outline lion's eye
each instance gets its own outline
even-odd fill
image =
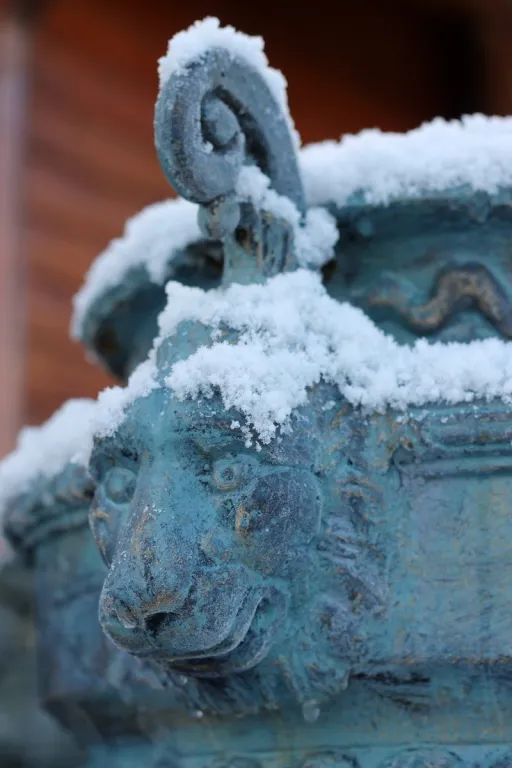
[[[235,488],[244,480],[245,474],[245,465],[240,461],[229,459],[226,459],[215,462],[213,470],[213,481],[217,488],[221,490],[231,490]]]
[[[109,500],[116,504],[123,504],[130,501],[134,493],[136,485],[136,477],[134,473],[125,468],[116,467],[109,470],[106,475],[103,483],[104,487],[105,493]]]

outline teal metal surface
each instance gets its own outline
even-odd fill
[[[31,555],[38,582],[38,623],[43,699],[88,749],[89,766],[214,768],[428,768],[505,768],[512,765],[512,554],[512,415],[504,403],[482,402],[367,415],[343,400],[335,387],[323,383],[309,391],[308,402],[292,414],[292,431],[258,450],[229,428],[242,414],[224,409],[220,397],[180,402],[164,387],[134,401],[114,435],[96,441],[88,473],[71,465],[53,483],[35,484],[29,495],[13,501],[6,526],[13,543]],[[512,335],[510,260],[512,195],[507,189],[489,196],[461,188],[376,207],[355,196],[342,208],[331,207],[341,233],[335,258],[323,271],[330,295],[359,305],[385,330],[406,344],[422,336],[446,342]],[[256,164],[303,215],[307,211],[290,129],[259,74],[245,62],[217,47],[168,79],[157,102],[155,125],[159,158],[170,182],[184,196],[202,205],[201,224],[218,256],[219,271],[212,280],[198,269],[188,282],[212,288],[219,281],[252,283],[297,266],[293,227],[278,217],[237,199],[236,184],[242,166]],[[140,271],[89,309],[86,342],[109,368],[125,378],[151,349],[164,296]],[[186,357],[207,341],[213,329],[187,322],[157,350],[158,377],[163,382],[175,360]],[[116,328],[112,345],[101,339],[100,329]]]

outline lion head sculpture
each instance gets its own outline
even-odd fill
[[[236,707],[276,707],[284,699],[320,699],[344,688],[351,663],[365,655],[361,618],[380,609],[382,603],[380,567],[368,546],[372,534],[367,505],[381,504],[378,488],[370,483],[362,454],[365,425],[353,410],[340,420],[341,396],[325,383],[310,392],[308,404],[293,413],[292,434],[263,444],[253,444],[239,427],[242,414],[224,406],[220,396],[180,400],[162,383],[127,407],[124,419],[112,434],[96,440],[90,466],[97,488],[89,516],[95,539],[109,569],[100,600],[100,618],[104,631],[118,646],[137,656],[157,661],[170,672],[189,679],[188,690],[200,709],[219,708],[227,701]],[[157,367],[161,383],[177,347],[163,345],[159,350]],[[198,341],[196,327],[180,339],[179,350]]]

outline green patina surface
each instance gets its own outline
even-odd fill
[[[223,409],[220,399],[177,402],[164,387],[133,403],[114,436],[96,442],[88,474],[72,465],[57,479],[12,502],[7,526],[12,540],[31,556],[38,583],[37,606],[43,700],[88,748],[90,766],[230,766],[234,768],[475,766],[512,766],[512,554],[512,418],[508,405],[482,402],[367,415],[345,403],[336,388],[321,383],[292,417],[292,431],[257,451],[229,427],[241,414]],[[508,190],[489,196],[462,188],[379,207],[355,198],[342,209],[332,209],[341,231],[335,261],[324,269],[328,292],[363,308],[381,327],[405,344],[421,336],[446,341],[512,336],[510,256],[512,199]],[[165,173],[182,195],[203,205],[202,224],[216,244],[203,243],[195,274],[178,258],[184,282],[213,288],[224,263],[224,281],[251,282],[296,266],[293,232],[286,223],[235,199],[236,179],[243,163],[257,163],[276,189],[306,210],[289,129],[262,80],[242,62],[215,49],[198,63],[171,77],[161,92],[156,111],[156,144]],[[106,365],[124,377],[150,352],[165,294],[140,270],[92,307],[86,321],[86,342]],[[157,364],[162,382],[174,360],[193,353],[212,329],[188,325],[159,350]],[[214,248],[216,268],[202,256]],[[205,134],[214,150],[204,153]]]

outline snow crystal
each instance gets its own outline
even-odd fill
[[[307,210],[303,226],[295,228],[295,240],[297,251],[297,256],[299,264],[304,267],[321,267],[335,256],[334,248],[339,238],[339,232],[334,218],[325,208],[315,207]]]
[[[168,303],[159,320],[160,331],[148,360],[135,370],[125,388],[111,387],[100,394],[94,416],[93,433],[99,437],[112,435],[123,422],[128,408],[136,400],[165,385],[179,399],[210,397],[218,391],[226,409],[235,408],[245,417],[245,423],[235,419],[231,422],[232,429],[240,429],[250,445],[255,437],[265,444],[275,437],[278,428],[290,429],[290,416],[296,408],[307,403],[309,389],[322,380],[337,386],[341,395],[353,405],[369,412],[384,412],[388,408],[404,411],[410,406],[423,406],[435,402],[454,403],[497,398],[512,403],[512,344],[494,338],[466,343],[429,343],[421,338],[412,346],[402,345],[386,335],[359,309],[331,298],[323,286],[319,275],[307,269],[272,277],[265,285],[238,285],[207,291],[172,282],[167,285]],[[193,320],[212,330],[209,345],[201,346],[187,358],[174,363],[162,385],[156,362],[158,348],[165,344],[171,345],[180,323]],[[93,441],[84,440],[75,459],[86,464]],[[225,341],[226,328],[236,332],[238,338]],[[332,400],[324,408],[334,407]]]
[[[85,315],[94,301],[109,288],[118,285],[129,270],[140,265],[146,265],[150,279],[157,283],[162,283],[166,268],[176,252],[201,239],[201,234],[197,221],[198,205],[182,199],[170,199],[146,207],[126,222],[123,236],[113,240],[102,254],[95,260],[86,276],[83,286],[73,299],[72,335],[75,339],[80,337]]]
[[[127,407],[137,399],[148,396],[153,390],[159,386],[156,379],[157,373],[154,350],[152,350],[147,360],[142,363],[134,370],[129,379],[126,387],[115,386],[104,389],[98,396],[92,431],[91,440],[85,441],[76,456],[76,462],[87,465],[93,445],[92,437],[102,438],[112,436],[124,420]]]
[[[66,402],[49,420],[39,427],[25,427],[19,434],[16,449],[0,462],[0,518],[11,499],[28,491],[33,481],[38,477],[53,478],[61,472],[69,462],[74,460],[92,440],[93,416],[96,405],[95,401],[87,399],[77,399]]]
[[[307,269],[271,278],[265,285],[238,285],[207,291],[172,282],[167,285],[168,305],[159,318],[160,331],[149,359],[134,371],[126,388],[113,387],[100,394],[94,417],[94,434],[100,437],[112,435],[124,420],[127,408],[138,398],[145,397],[161,386],[156,361],[157,349],[164,344],[171,344],[181,322],[194,321],[212,329],[210,344],[201,347],[187,358],[174,363],[164,383],[178,399],[209,397],[218,391],[225,407],[237,409],[245,418],[245,424],[233,419],[231,427],[242,431],[249,444],[254,437],[265,443],[274,438],[279,427],[288,429],[293,410],[308,402],[308,389],[322,380],[336,385],[341,395],[353,405],[368,411],[384,412],[389,407],[403,412],[410,406],[420,406],[435,402],[453,403],[496,398],[512,403],[512,344],[494,338],[466,343],[429,343],[421,338],[412,346],[401,345],[378,329],[362,311],[346,303],[340,303],[328,295],[317,274]],[[76,459],[86,463],[92,443],[85,441]],[[237,333],[236,340],[222,341],[227,327]],[[334,407],[331,400],[325,407]]]
[[[105,437],[113,434],[124,419],[126,409],[135,399],[146,396],[157,386],[156,377],[155,352],[147,360],[136,368],[125,388],[117,386],[107,388],[100,393],[97,400],[79,399],[67,401],[47,422],[38,427],[26,427],[20,432],[16,449],[0,462],[0,520],[9,501],[28,491],[33,481],[40,477],[50,479],[55,477],[71,462],[87,467],[93,446],[94,437]]]
[[[236,190],[237,199],[252,202],[256,209],[265,210],[280,218],[286,219],[296,226],[300,220],[300,214],[296,206],[288,197],[280,195],[270,187],[271,181],[256,165],[242,167],[237,181]]]
[[[227,327],[239,332],[237,342],[212,341],[211,345],[201,347],[189,357],[174,364],[166,383],[179,399],[209,396],[219,390],[225,407],[238,409],[263,443],[273,439],[278,426],[286,425],[294,409],[307,402],[307,390],[322,379],[337,385],[341,394],[353,405],[381,413],[388,407],[400,410],[433,402],[452,403],[500,397],[508,401],[512,394],[512,344],[493,339],[465,343],[429,343],[420,339],[412,347],[401,345],[378,329],[362,311],[348,304],[342,304],[328,296],[317,274],[304,270],[274,277],[264,285],[233,286],[208,292],[174,283],[167,285],[168,305],[160,317],[161,334],[157,346],[176,332],[179,324],[188,319],[214,328]]]
[[[241,170],[236,189],[238,200],[252,202],[256,209],[266,211],[289,222],[293,228],[298,261],[301,266],[309,266],[320,267],[334,256],[334,247],[338,239],[339,235],[335,220],[325,208],[310,208],[307,212],[303,223],[299,211],[293,202],[285,196],[280,195],[270,187],[270,179],[256,166],[244,166]]]
[[[373,204],[385,204],[401,196],[416,197],[428,192],[437,192],[463,185],[491,193],[512,183],[512,117],[465,116],[461,121],[446,121],[439,118],[405,134],[366,130],[357,135],[346,135],[338,142],[328,141],[304,147],[300,154],[300,163],[307,196],[312,207],[330,202],[343,207],[354,193],[362,193],[366,202]],[[158,61],[161,86],[175,72],[180,72],[188,63],[201,57],[209,48],[222,47],[251,64],[265,79],[295,134],[288,108],[285,79],[281,73],[269,67],[262,37],[249,37],[229,26],[221,28],[217,18],[206,18],[174,37],[169,43],[168,54]]]
[[[272,190],[268,179],[255,167],[244,167],[238,181],[237,192],[241,199],[250,199],[260,208],[281,216],[293,224],[299,264],[320,267],[331,257],[338,236],[334,219],[320,207],[332,203],[342,208],[357,194],[369,205],[385,205],[398,198],[411,198],[464,186],[490,193],[512,184],[512,117],[465,116],[461,121],[448,121],[438,118],[404,134],[366,130],[357,135],[346,135],[338,142],[328,141],[301,148],[299,155],[300,168],[310,208],[301,227],[299,212],[291,201]],[[108,288],[120,283],[128,270],[135,265],[146,264],[152,281],[161,282],[172,253],[201,238],[197,217],[198,206],[184,200],[169,200],[146,208],[126,224],[124,235],[112,242],[91,267],[84,285],[74,299],[73,336],[79,338],[85,316],[93,301]],[[160,84],[214,47],[221,47],[244,59],[264,77],[289,123],[293,136],[294,130],[288,110],[285,79],[280,72],[269,67],[262,38],[248,36],[229,26],[221,28],[217,18],[207,18],[175,36],[170,42],[167,54],[159,60]]]
[[[166,55],[160,58],[158,62],[160,89],[172,74],[180,74],[189,63],[202,57],[212,48],[223,48],[233,56],[243,59],[259,73],[266,83],[281,109],[283,115],[288,122],[295,145],[300,147],[300,138],[295,130],[288,108],[286,79],[280,71],[271,67],[264,52],[265,43],[262,37],[247,35],[236,30],[231,26],[221,27],[219,19],[212,17],[208,17],[196,22],[189,28],[176,34],[169,42]]]
[[[300,154],[300,165],[309,205],[322,205],[330,202],[342,207],[353,194],[360,193],[367,204],[386,204],[399,197],[418,197],[430,192],[438,192],[467,185],[475,190],[493,193],[512,184],[512,117],[488,117],[478,114],[447,122],[438,118],[404,134],[376,130],[365,130],[356,135],[344,135],[339,142],[327,141],[303,147]]]
[[[159,284],[163,282],[168,265],[177,252],[202,238],[197,220],[198,206],[183,199],[172,199],[148,206],[126,223],[123,236],[112,241],[104,252],[95,260],[86,276],[82,287],[73,299],[74,308],[71,331],[73,338],[81,339],[86,315],[93,303],[110,288],[121,283],[128,271],[139,265],[145,265],[151,280]],[[303,266],[321,266],[332,257],[338,237],[338,232],[334,218],[324,209],[311,207],[302,223],[299,211],[291,200],[278,194],[270,188],[270,181],[256,166],[247,166],[242,169],[237,187],[237,193],[241,201],[250,201],[260,209],[267,211],[290,222],[294,230],[298,261]]]
[[[512,185],[512,119],[474,115],[459,121],[436,120],[406,134],[386,133],[375,130],[364,131],[358,135],[347,135],[338,142],[326,142],[302,148],[299,156],[302,174],[310,207],[300,227],[300,214],[293,203],[270,188],[270,181],[256,166],[243,167],[237,186],[237,193],[241,200],[250,200],[257,206],[291,222],[295,231],[299,264],[320,267],[331,257],[338,236],[335,220],[322,206],[331,203],[342,206],[358,192],[368,204],[385,204],[404,196],[412,198],[428,193],[468,185],[478,191],[494,193],[501,187]],[[159,283],[174,252],[202,238],[197,220],[198,205],[180,199],[166,201],[147,207],[127,223],[122,237],[113,241],[93,264],[81,289],[74,299],[73,336],[79,337],[86,312],[94,300],[109,287],[118,284],[131,267],[145,263],[152,280]]]

